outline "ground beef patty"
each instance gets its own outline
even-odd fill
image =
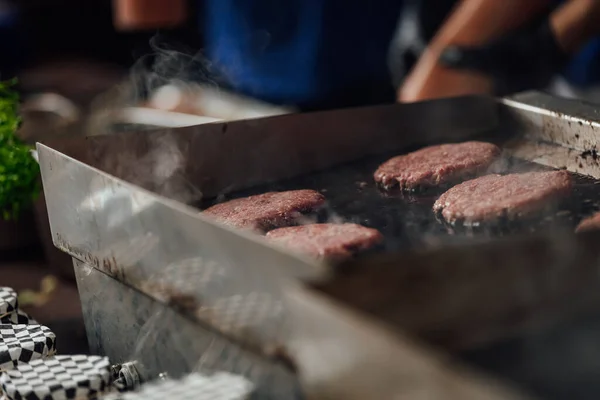
[[[402,190],[409,191],[422,188],[434,187],[440,185],[459,182],[485,172],[500,155],[501,151],[498,147],[489,143],[473,141],[457,144],[445,144],[427,147],[411,153],[395,157],[382,164],[375,172],[374,179],[385,189],[392,189],[398,187]]]
[[[549,203],[567,195],[571,192],[572,184],[570,175],[565,171],[552,171],[550,172],[533,172],[520,174],[500,175],[490,175],[471,180],[460,184],[445,192],[435,203],[433,207],[434,211],[441,214],[446,221],[452,224],[459,221],[467,225],[476,225],[481,222],[488,222],[504,218],[511,220],[535,214],[545,208]]]
[[[270,240],[296,251],[321,259],[332,261],[340,261],[351,257],[358,252],[369,249],[382,242],[383,237],[379,231],[359,225],[350,223],[339,224],[327,223],[325,224],[314,224],[283,228],[271,231],[265,236]]]
[[[215,205],[205,210],[204,214],[209,215],[228,225],[238,228],[264,232],[276,228],[295,224],[300,216],[304,213],[310,213],[322,206],[325,202],[324,196],[314,190],[295,190],[282,192],[272,192],[236,199]]]
[[[576,229],[576,232],[582,232],[586,231],[599,230],[600,228],[600,212],[598,212],[591,216],[582,220],[579,224]]]

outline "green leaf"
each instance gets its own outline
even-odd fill
[[[31,155],[31,147],[22,142],[16,135],[17,130],[21,122],[18,112],[19,100],[18,94],[14,89],[17,80],[0,82],[0,211],[4,220],[17,219],[22,211],[26,210],[38,196],[41,189],[39,177],[39,165]]]

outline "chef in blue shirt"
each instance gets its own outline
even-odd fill
[[[388,50],[402,9],[403,0],[372,0],[368,1],[338,0],[201,0],[202,16],[200,23],[205,42],[204,54],[219,73],[236,92],[275,104],[291,105],[306,109],[334,108],[394,102],[395,96],[387,63]],[[144,3],[144,0],[121,0],[122,13],[127,17],[136,11],[134,3]],[[121,18],[118,26],[132,26],[131,19]],[[140,6],[139,14],[149,13],[149,8]],[[164,0],[166,8],[173,6],[171,0]]]
[[[462,0],[441,28],[397,93],[392,86],[387,61],[388,50],[402,9],[403,0],[197,0],[205,8],[200,26],[204,32],[206,56],[225,79],[230,87],[240,93],[276,104],[291,105],[308,110],[388,103],[395,100],[411,101],[470,93],[492,93],[499,94],[543,86],[551,76],[564,70],[581,80],[580,84],[590,84],[595,77],[587,72],[598,57],[598,48],[583,48],[594,33],[595,0],[569,0],[541,24],[512,37],[513,32],[556,7],[556,0]],[[116,0],[116,21],[119,28],[130,29],[139,26],[165,26],[176,23],[183,15],[185,0]]]

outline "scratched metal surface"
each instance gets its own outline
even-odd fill
[[[526,399],[521,394],[470,370],[453,360],[443,359],[397,334],[389,334],[375,324],[365,325],[361,318],[331,303],[322,303],[312,296],[308,297],[292,289],[288,293],[294,301],[287,312],[294,315],[294,337],[286,348],[298,368],[295,372],[280,362],[261,356],[214,332],[210,327],[183,316],[172,308],[154,300],[93,268],[77,262],[77,276],[89,339],[92,351],[107,355],[114,362],[135,361],[143,378],[151,380],[163,372],[174,378],[193,371],[207,372],[223,370],[242,375],[254,382],[259,392],[256,399],[343,399],[392,398],[400,400],[411,400],[426,395],[427,399],[436,400],[456,399],[509,400]]]

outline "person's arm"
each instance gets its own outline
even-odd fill
[[[442,66],[438,61],[440,56],[444,49],[452,45],[463,46],[478,46],[486,44],[525,24],[545,11],[551,5],[551,0],[462,0],[458,6],[434,38],[398,91],[398,101],[412,101],[474,93],[491,93],[493,85],[490,79],[483,74],[466,71],[453,70]]]
[[[575,54],[593,37],[600,34],[600,1],[596,0],[571,0],[551,15],[550,20],[550,25],[556,37],[557,42],[566,54]]]
[[[113,17],[115,27],[120,30],[144,30],[175,27],[183,23],[187,17],[187,0],[113,0]]]

